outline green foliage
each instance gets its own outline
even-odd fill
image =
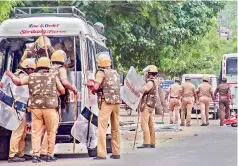
[[[185,49],[183,45],[190,45],[195,42],[195,43],[208,32],[210,28],[216,26],[216,19],[214,19],[220,9],[224,7],[224,2],[208,1],[204,2],[200,1],[181,1],[177,2],[165,1],[135,2],[125,2],[100,2],[102,3],[91,2],[86,4],[80,3],[78,5],[86,14],[92,22],[101,21],[106,27],[106,31],[105,33],[108,39],[108,44],[112,49],[113,54],[116,61],[116,66],[120,69],[128,69],[132,65],[136,67],[139,70],[150,64],[154,64],[158,66],[163,66],[164,60],[163,58],[174,60],[180,53],[180,49]],[[130,60],[127,59],[131,56]]]
[[[219,14],[220,25],[228,28],[232,30],[232,36],[237,36],[237,11],[238,1],[231,1],[227,2],[227,3],[224,9],[225,10],[222,10]]]
[[[212,31],[195,43],[190,45],[188,44],[183,44],[178,52],[177,56],[176,57],[172,59],[167,57],[164,57],[161,64],[161,69],[166,73],[171,76],[181,75],[185,73],[206,74],[206,73],[213,74],[219,74],[221,62],[223,54],[228,53],[238,52],[237,43],[237,38],[235,37],[230,40],[220,40],[217,35],[216,29],[212,30]]]
[[[85,0],[83,1],[73,0],[71,1],[25,1],[19,6],[75,6],[86,13],[87,19],[93,23],[98,22],[102,22],[105,26],[105,35],[107,38],[107,44],[111,49],[116,66],[120,71],[126,73],[130,66],[134,66],[139,71],[149,64],[154,64],[158,66],[160,70],[165,72],[168,76],[177,76],[186,73],[212,73],[217,74],[220,67],[221,56],[225,53],[237,52],[237,47],[236,43],[237,37],[236,33],[232,39],[227,41],[218,39],[216,30],[217,28],[217,14],[231,10],[232,16],[228,18],[235,33],[237,28],[237,7],[232,3],[226,3],[223,1],[159,1],[152,0],[148,1],[110,1],[96,2]],[[6,5],[3,10],[5,12],[0,12],[3,19],[7,18],[9,12],[14,4],[7,2],[0,2]]]
[[[15,6],[20,2],[17,0],[12,0],[10,1],[0,1],[0,23],[6,19],[9,18],[9,15],[12,10],[14,6]]]

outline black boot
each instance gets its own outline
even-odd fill
[[[55,157],[51,156],[47,156],[46,162],[53,162],[57,160]]]
[[[120,155],[111,155],[110,158],[113,159],[120,159]]]
[[[41,162],[41,161],[38,156],[33,156],[32,161],[32,163],[37,163]]]
[[[40,159],[46,161],[48,157],[48,155],[42,154],[40,155]]]
[[[150,146],[151,148],[155,148],[155,144],[151,144]]]
[[[96,160],[106,160],[106,157],[101,157],[97,156],[93,159]]]
[[[13,156],[15,157],[9,157],[8,160],[9,163],[16,162],[24,162],[26,160],[23,158],[21,158],[17,156]]]
[[[142,144],[142,145],[138,147],[136,147],[140,149],[141,148],[151,148],[151,145],[149,144]]]
[[[18,157],[25,159],[27,161],[32,160],[32,156],[28,155],[25,155],[21,156]]]
[[[189,127],[192,125],[189,123],[187,123],[186,126]]]
[[[207,125],[203,123],[201,126],[207,126]]]

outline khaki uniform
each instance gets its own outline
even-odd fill
[[[158,83],[156,79],[148,79],[148,81],[144,87],[143,87],[147,92],[143,95],[141,105],[141,127],[143,131],[143,144],[146,145],[155,145],[155,133],[153,119],[153,111],[155,107],[157,99],[157,97]]]
[[[99,92],[98,95],[99,112],[98,119],[98,137],[97,156],[105,158],[107,153],[106,148],[106,132],[108,124],[109,119],[110,117],[111,122],[112,150],[112,154],[115,155],[120,155],[120,141],[119,122],[119,118],[120,90],[120,78],[118,74],[115,70],[109,69],[105,69],[97,71],[96,76],[95,82],[99,83],[101,88],[103,88],[103,92]]]
[[[179,111],[180,105],[179,96],[180,98],[181,92],[182,90],[181,85],[177,84],[179,83],[175,83],[169,87],[168,91],[170,95],[169,108],[170,119],[170,123],[173,123],[173,111],[175,114],[175,119],[174,123],[177,124],[178,122]]]
[[[195,98],[194,97],[196,94],[196,90],[194,85],[190,82],[185,82],[182,86],[182,91],[181,114],[181,124],[185,124],[185,114],[187,115],[186,118],[186,124],[189,125],[190,125],[191,119],[191,113]]]
[[[48,149],[47,153],[49,156],[53,156],[56,136],[56,132],[58,127],[59,117],[57,110],[58,106],[58,97],[57,90],[62,90],[64,88],[59,79],[56,75],[48,72],[44,72],[38,71],[40,72],[34,73],[29,75],[29,77],[25,77],[21,79],[21,85],[28,85],[29,89],[30,98],[28,104],[29,109],[32,114],[32,142],[33,156],[40,156],[42,130],[44,124],[46,127],[48,139]]]
[[[67,79],[67,72],[65,68],[66,67],[64,67],[61,65],[54,64],[53,67],[53,71],[51,72],[56,72],[56,74],[62,83],[62,80]],[[47,132],[44,132],[43,141],[42,139],[41,154],[43,155],[47,155],[48,147],[48,139]],[[58,122],[57,127],[59,124]],[[61,112],[60,110],[59,112]]]
[[[230,102],[229,97],[231,93],[230,90],[230,85],[226,83],[221,83],[217,88],[215,91],[215,97],[218,92],[219,94],[219,101],[220,117],[220,124],[223,125],[223,122],[226,117],[226,119],[230,118]]]
[[[27,130],[26,123],[26,116],[24,116],[22,121],[21,122],[19,126],[16,130],[12,131],[10,142],[10,146],[9,155],[10,158],[15,157],[13,156],[18,155],[20,157],[24,156],[25,139]],[[26,72],[20,69],[19,69],[13,74],[19,78],[22,78],[28,75]]]
[[[197,89],[197,92],[199,100],[199,104],[201,112],[202,125],[203,124],[208,124],[209,122],[209,108],[211,99],[212,89],[211,85],[207,82],[204,82],[200,84]]]

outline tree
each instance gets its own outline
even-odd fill
[[[150,2],[105,2],[99,4],[95,2],[84,4],[77,4],[81,9],[86,12],[87,18],[93,22],[100,21],[106,25],[106,35],[108,38],[108,45],[112,48],[117,67],[123,67],[127,69],[132,65],[136,66],[140,70],[150,63],[154,63],[160,67],[164,56],[165,58],[173,58],[177,56],[178,52],[174,50],[179,50],[180,46],[186,43],[196,42],[200,37],[205,35],[211,26],[213,26],[214,18],[219,10],[225,5],[221,2],[196,2],[186,1],[182,2],[156,1],[152,1]],[[130,61],[128,61],[128,57],[132,57]]]
[[[0,1],[0,23],[6,19],[9,18],[9,15],[13,8],[15,6],[20,3],[18,0],[13,0],[9,1]]]
[[[213,53],[210,49],[214,49],[216,45],[207,47],[206,44],[210,44],[205,40],[217,42],[215,37],[216,19],[218,12],[224,8],[225,3],[221,1],[142,1],[107,1],[102,2],[82,1],[75,0],[73,1],[50,1],[46,2],[38,1],[27,1],[19,5],[32,6],[70,6],[74,5],[86,14],[88,20],[94,23],[99,21],[105,25],[105,35],[107,38],[107,45],[111,48],[115,63],[117,68],[122,71],[127,71],[131,65],[141,71],[146,65],[153,64],[157,65],[159,69],[170,75],[177,75],[186,72],[193,72],[195,67],[196,72],[205,69],[210,72],[209,64],[213,62],[204,60],[214,58],[216,49]],[[221,48],[218,56],[221,56],[221,52],[225,52]],[[194,60],[198,63],[187,63]],[[218,38],[219,43],[218,46],[223,46]],[[208,50],[204,52],[199,47]]]
[[[161,67],[166,74],[172,76],[176,76],[181,75],[186,73],[203,74],[214,74],[218,75],[220,71],[222,56],[226,53],[230,53],[237,52],[237,38],[235,37],[230,40],[222,40],[218,38],[216,28],[212,29],[208,34],[201,38],[200,38],[199,42],[197,42],[191,45],[187,44],[182,45],[176,57],[172,59],[167,57],[164,57],[161,64],[162,66]]]

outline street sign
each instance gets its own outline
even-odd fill
[[[160,85],[160,86],[165,92],[169,87],[170,85],[174,84],[174,81],[172,80],[164,80]]]

